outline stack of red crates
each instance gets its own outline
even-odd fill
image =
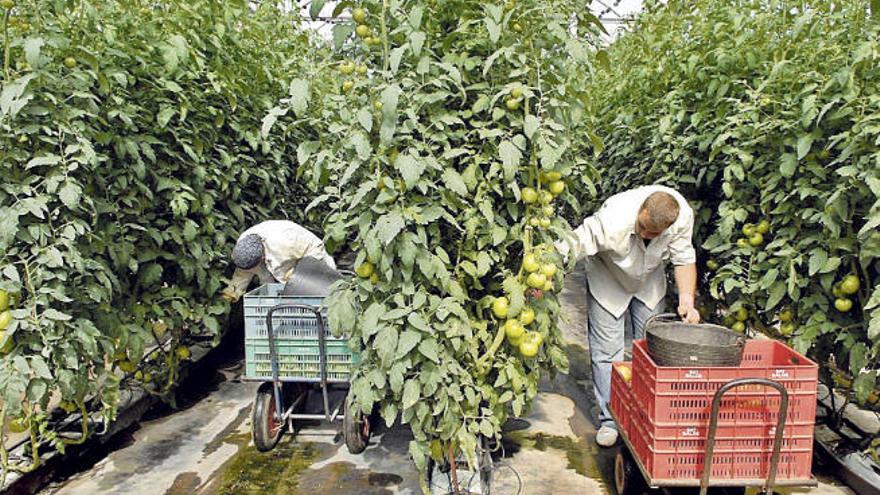
[[[632,363],[614,363],[610,406],[619,421],[619,427],[626,435],[653,482],[698,480],[702,477],[712,400],[715,392],[728,381],[741,378],[764,378],[777,381],[788,390],[789,404],[777,477],[781,480],[810,480],[818,377],[818,365],[782,343],[772,340],[750,340],[746,344],[740,367],[658,367],[649,356],[645,339],[634,342]],[[781,396],[773,389],[761,386],[745,386],[730,390],[722,399],[712,465],[711,480],[764,480],[768,474]],[[629,384],[620,373],[621,366],[631,366],[632,378]]]

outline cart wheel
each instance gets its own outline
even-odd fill
[[[260,385],[255,398],[252,415],[252,431],[254,443],[257,449],[261,452],[266,452],[272,450],[277,444],[282,436],[284,424],[276,418],[275,413],[277,407],[272,383],[267,382]]]
[[[617,452],[615,459],[614,472],[615,487],[618,495],[641,495],[645,493],[648,488],[644,479],[636,464],[628,450],[624,447],[620,447]]]
[[[366,449],[371,433],[369,416],[365,417],[360,413],[354,413],[347,397],[345,403],[345,410],[343,420],[343,432],[346,445],[350,453],[355,454],[360,454]]]

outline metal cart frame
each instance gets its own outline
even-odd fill
[[[777,469],[782,445],[789,401],[788,393],[782,385],[775,381],[761,378],[742,378],[728,382],[714,392],[706,448],[706,454],[702,477],[699,481],[689,480],[655,480],[651,479],[643,462],[638,456],[625,431],[618,431],[624,444],[618,451],[615,461],[615,482],[619,495],[625,495],[629,493],[627,482],[630,478],[627,473],[632,472],[641,476],[641,480],[648,489],[660,489],[668,493],[674,488],[690,488],[699,487],[701,495],[706,495],[710,487],[731,488],[761,487],[763,493],[772,493],[773,486],[798,487],[812,487],[818,484],[814,477],[807,480],[776,480]],[[781,395],[780,411],[777,422],[768,479],[733,479],[711,480],[712,463],[720,409],[722,398],[730,390],[743,385],[760,385],[775,388]],[[613,419],[619,424],[618,417],[610,410]],[[638,467],[638,471],[633,470],[631,463]]]
[[[281,303],[270,308],[265,317],[271,369],[271,378],[244,377],[244,380],[263,382],[256,394],[252,415],[253,421],[253,438],[258,451],[269,451],[276,446],[286,425],[289,433],[294,433],[293,420],[322,420],[333,422],[342,419],[345,443],[351,453],[358,454],[365,450],[371,434],[371,427],[369,417],[352,411],[348,403],[348,392],[336,403],[330,403],[330,386],[335,385],[348,385],[349,380],[327,377],[326,329],[322,312],[322,307],[295,303]],[[273,316],[278,310],[295,309],[313,313],[316,319],[319,350],[319,376],[315,378],[281,378],[280,373],[273,324]],[[305,406],[311,387],[318,384],[322,395],[323,414],[298,412],[299,406]],[[287,405],[285,385],[299,384],[292,401]]]

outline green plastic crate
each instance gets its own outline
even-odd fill
[[[276,352],[279,368],[279,377],[283,379],[320,379],[320,353],[317,341],[313,342],[295,342],[288,340],[276,340]],[[360,362],[360,356],[349,349],[347,342],[325,342],[327,379],[349,381],[354,367]],[[246,367],[246,377],[251,378],[271,378],[272,374],[268,340],[247,339],[245,343]]]
[[[267,284],[244,295],[245,329],[245,377],[257,379],[271,379],[272,373],[265,319],[269,309],[279,304],[301,304],[320,308],[324,321],[327,378],[336,381],[349,381],[353,369],[360,361],[360,356],[349,349],[347,337],[335,338],[326,329],[326,309],[323,305],[323,298],[279,295],[285,284]],[[317,319],[314,312],[297,309],[280,309],[273,314],[273,330],[280,379],[320,379],[320,357]]]

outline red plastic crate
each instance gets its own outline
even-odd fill
[[[661,450],[654,445],[655,440],[645,430],[644,425],[637,421],[631,421],[628,436],[634,450],[633,454],[642,462],[653,483],[662,485],[664,481],[689,481],[697,484],[702,475],[705,457],[705,449],[671,450]],[[716,451],[713,455],[711,481],[716,482],[720,480],[757,480],[764,479],[768,476],[772,448],[760,449],[748,449],[744,448],[726,452]],[[811,475],[812,448],[794,449],[785,447],[780,455],[777,471],[777,480],[809,480]]]
[[[658,367],[648,355],[646,341],[642,339],[633,343],[633,393],[636,401],[643,407],[648,419],[660,426],[703,426],[708,424],[714,393],[724,384],[737,378],[765,378],[777,381],[786,388],[789,394],[787,425],[811,425],[815,422],[818,375],[818,365],[782,343],[772,340],[747,340],[741,367]],[[747,386],[734,389],[725,394],[719,414],[719,425],[774,425],[778,416],[780,396],[774,389],[761,386]]]
[[[818,368],[816,364],[780,343],[772,341],[748,341],[740,368],[679,368],[657,367],[648,355],[645,340],[635,341],[632,386],[627,384],[616,368],[627,363],[615,363],[612,377],[611,406],[633,448],[633,454],[640,459],[654,483],[676,480],[697,483],[703,471],[711,403],[715,391],[728,381],[739,378],[768,378],[781,382],[790,393],[790,405],[776,478],[787,480],[809,480],[811,473],[813,434]],[[780,397],[775,390],[759,386],[734,389],[725,395],[720,412],[711,477],[712,481],[727,480],[759,481],[768,475]]]
[[[697,454],[705,453],[708,434],[708,426],[668,426],[656,425],[640,410],[641,414],[637,416],[643,433],[649,437],[649,443],[655,450]],[[715,453],[725,453],[757,450],[763,452],[772,452],[776,429],[774,425],[749,425],[745,424],[719,425],[716,430]],[[805,425],[786,425],[783,434],[782,452],[790,452],[811,450],[813,443],[813,424]]]
[[[632,393],[631,383],[625,380],[618,370],[620,366],[627,366],[632,369],[632,362],[614,362],[612,365],[611,390],[610,407],[618,421],[618,430],[629,433],[630,423],[635,413],[631,408],[634,401]]]

